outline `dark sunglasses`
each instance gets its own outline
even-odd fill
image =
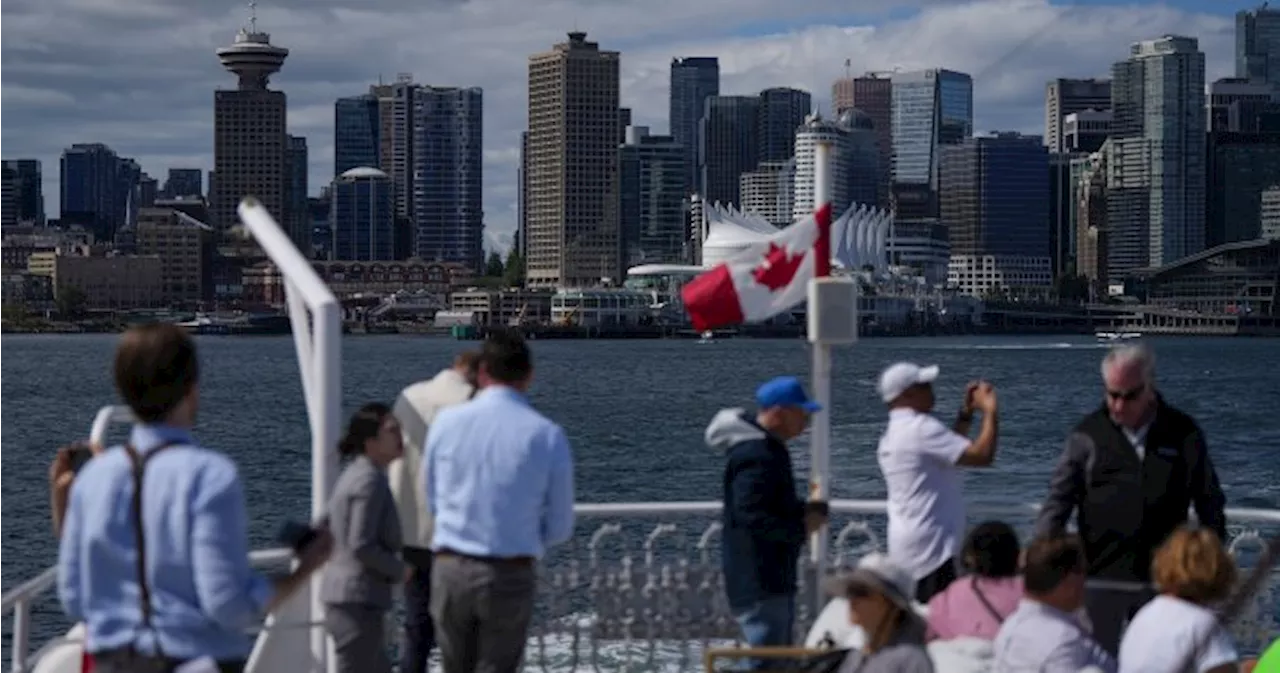
[[[1119,391],[1107,390],[1107,395],[1110,399],[1128,401],[1133,401],[1143,394],[1147,388],[1146,384],[1144,384],[1126,391]]]

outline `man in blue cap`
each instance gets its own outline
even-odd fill
[[[725,452],[722,564],[728,603],[742,628],[745,640],[752,647],[791,646],[795,619],[796,575],[798,559],[807,535],[825,522],[827,509],[820,503],[806,504],[797,496],[791,458],[785,443],[804,432],[811,415],[822,408],[809,398],[798,378],[783,375],[760,385],[756,394],[758,410],[753,416],[739,407],[718,412],[705,431],[705,441],[711,448]],[[770,661],[749,660],[749,669],[758,670],[770,667]]]

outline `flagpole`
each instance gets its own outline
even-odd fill
[[[819,219],[819,231],[815,254],[815,277],[810,283],[807,311],[810,315],[808,325],[808,337],[812,345],[812,386],[815,400],[823,409],[813,416],[810,437],[810,474],[809,499],[817,501],[830,501],[829,472],[829,456],[831,389],[831,344],[824,339],[813,312],[819,310],[818,302],[814,300],[822,283],[830,273],[830,218]],[[814,212],[832,206],[830,172],[831,143],[818,142],[814,151]],[[814,565],[814,615],[820,614],[824,601],[819,586],[825,574],[828,556],[829,528],[825,525],[811,535],[810,544],[811,560]]]

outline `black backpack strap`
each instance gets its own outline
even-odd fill
[[[146,548],[142,504],[143,479],[146,463],[163,450],[183,442],[167,442],[153,449],[143,456],[130,444],[125,444],[124,449],[133,466],[134,491],[132,501],[132,514],[137,554],[136,571],[140,597],[142,622],[143,629],[152,630],[152,609],[150,589],[147,580]],[[157,656],[164,656],[157,633],[156,644]]]
[[[998,624],[1003,624],[1005,620],[990,602],[986,596],[981,591],[978,585],[977,576],[971,577],[971,587],[975,595],[992,617],[996,620]]]

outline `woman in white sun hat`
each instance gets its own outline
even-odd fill
[[[853,570],[840,573],[827,579],[825,586],[828,593],[848,599],[850,609],[850,621],[859,625],[866,635],[862,648],[851,650],[837,673],[934,673],[933,665],[925,646],[925,624],[911,604],[916,582],[910,572],[892,563],[886,555],[879,553],[865,555]]]

